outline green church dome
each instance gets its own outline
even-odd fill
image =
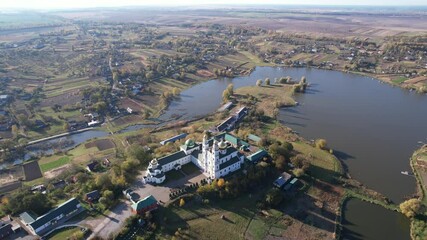
[[[192,139],[188,139],[185,141],[185,144],[187,147],[191,147],[195,145],[195,143]]]

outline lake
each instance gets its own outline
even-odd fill
[[[384,194],[397,203],[401,202],[405,196],[409,196],[415,192],[415,178],[403,175],[399,172],[410,170],[409,159],[415,149],[419,147],[419,141],[425,142],[427,135],[427,96],[418,94],[387,85],[371,78],[358,75],[326,70],[297,68],[258,67],[248,76],[212,80],[199,84],[181,92],[180,98],[173,101],[160,119],[164,122],[181,115],[180,120],[187,120],[212,113],[221,106],[223,90],[232,82],[235,88],[254,85],[258,79],[270,78],[273,82],[276,77],[292,76],[296,81],[305,75],[310,86],[306,93],[296,95],[296,99],[300,104],[296,107],[281,109],[278,119],[307,139],[325,138],[335,153],[347,166],[350,174],[367,186]],[[391,239],[382,237],[376,238],[374,231],[385,234],[393,228],[394,236],[409,236],[409,222],[401,219],[401,215],[370,204],[350,199],[345,208],[345,226],[348,239],[357,239],[358,234],[364,239]],[[89,139],[93,133],[97,138],[108,134],[104,132],[95,134],[91,131],[72,135],[73,140],[80,143]],[[127,131],[136,130],[148,125],[131,126]],[[376,219],[371,226],[367,225],[372,219]],[[403,237],[393,239],[407,239]]]
[[[410,176],[402,175],[401,171],[410,170],[409,159],[415,149],[419,147],[419,141],[425,142],[427,135],[427,96],[390,86],[377,80],[359,75],[316,69],[258,67],[251,75],[229,79],[212,80],[192,87],[182,92],[179,100],[173,101],[161,119],[165,120],[178,115],[185,119],[189,119],[208,114],[218,109],[221,104],[223,90],[232,82],[236,88],[255,85],[257,79],[274,78],[290,76],[297,80],[304,76],[311,85],[306,93],[296,95],[296,99],[300,104],[296,107],[281,109],[278,119],[307,139],[325,138],[329,145],[348,168],[350,174],[367,186],[384,194],[392,200],[398,203],[415,192],[415,179]],[[402,220],[403,215],[367,203],[351,200],[346,206],[346,216],[344,236],[348,239],[357,239],[358,234],[365,239],[409,239],[409,221]],[[377,235],[390,233],[398,238],[388,238],[384,235]],[[375,224],[367,226],[365,224],[375,218]]]

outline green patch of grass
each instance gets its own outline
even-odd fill
[[[49,237],[48,235],[47,239],[52,240],[59,240],[68,239],[74,234],[81,231],[80,228],[66,228],[53,232]]]
[[[183,207],[179,207],[171,205],[165,208],[161,208],[159,215],[164,221],[161,225],[165,227],[160,234],[168,234],[172,235],[180,228],[186,231],[188,236],[194,236],[194,239],[245,239],[246,233],[250,231],[249,235],[255,235],[254,239],[262,239],[267,233],[273,222],[263,217],[255,217],[258,211],[256,204],[257,200],[264,196],[266,191],[262,190],[255,193],[242,196],[236,199],[224,200],[213,200],[208,204],[203,204],[196,201],[188,201]],[[274,220],[276,215],[279,215],[279,211],[273,211],[271,214],[274,218],[268,217]],[[254,216],[255,220],[252,224],[251,222]],[[221,216],[225,217],[223,220]]]
[[[396,84],[400,84],[407,80],[409,78],[404,77],[400,77],[396,79],[393,79],[392,82]]]
[[[46,163],[40,165],[42,172],[45,172],[62,166],[66,164],[70,163],[71,159],[69,158],[71,157],[65,156],[53,161]]]
[[[185,174],[189,175],[195,172],[198,172],[199,170],[199,168],[195,165],[193,163],[190,163],[186,164],[182,166],[182,170]]]
[[[266,222],[261,219],[257,216],[255,216],[250,223],[246,233],[254,239],[264,239],[268,232],[269,228],[269,227]]]
[[[169,180],[176,180],[180,179],[185,176],[179,171],[172,169],[174,170],[169,171],[165,173],[166,175],[166,179]]]
[[[339,175],[343,173],[343,169],[341,164],[337,158],[333,155],[327,151],[320,149],[314,147],[308,144],[301,142],[294,142],[292,144],[295,150],[307,156],[312,156],[311,165],[309,169],[312,176],[326,181],[331,181],[335,175]]]
[[[271,227],[271,229],[269,231],[269,235],[270,235],[274,236],[279,237],[283,236],[284,231],[285,233],[286,228],[276,227]]]

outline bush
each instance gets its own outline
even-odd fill
[[[421,208],[421,201],[418,199],[410,199],[400,204],[399,207],[402,213],[403,214],[409,218],[412,218],[416,216],[419,212]]]
[[[269,206],[274,207],[278,206],[281,202],[282,202],[283,198],[282,194],[280,190],[276,188],[272,188],[274,189],[268,190],[270,191],[266,194],[265,201]]]
[[[317,139],[315,142],[316,147],[320,149],[326,149],[327,147],[327,143],[325,139]]]

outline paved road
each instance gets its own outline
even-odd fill
[[[104,239],[110,239],[114,234],[119,232],[123,225],[126,219],[132,215],[130,206],[130,202],[121,202],[113,208],[109,214],[105,216],[101,216],[95,219],[83,220],[82,223],[90,226],[92,230],[92,234],[90,235],[89,240],[96,236],[102,237]]]

